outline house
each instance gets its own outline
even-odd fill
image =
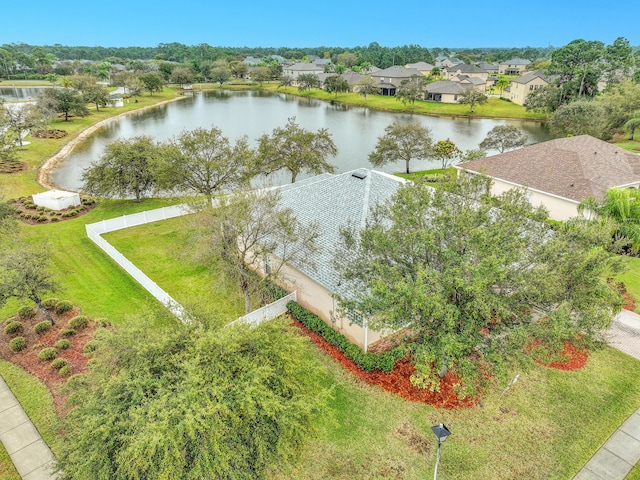
[[[364,76],[363,74],[355,72],[351,70],[347,70],[340,76],[346,80],[349,85],[352,90]]]
[[[458,103],[458,96],[470,87],[467,85],[447,80],[440,80],[426,86],[427,93],[426,100],[429,101],[447,103]]]
[[[602,201],[607,190],[616,187],[629,187],[640,188],[640,156],[603,141],[587,135],[557,139],[461,164],[456,166],[459,171],[474,174],[485,174],[493,179],[492,193],[496,195],[515,187],[525,187],[531,203],[535,205],[544,205],[549,211],[550,219],[565,220],[578,215],[578,204],[590,196]]]
[[[430,64],[426,62],[416,62],[418,63],[414,63],[408,64],[407,63],[406,68],[412,68],[420,71],[423,75],[428,76],[429,76],[434,68],[435,68],[434,65]]]
[[[457,65],[450,67],[443,68],[442,72],[444,79],[450,80],[454,77],[462,75],[479,78],[486,82],[489,75],[486,71],[475,65],[470,65],[462,63]]]
[[[526,98],[531,92],[550,84],[557,76],[548,75],[542,70],[536,70],[524,74],[512,80],[509,89],[508,98],[514,103],[525,106]]]
[[[371,75],[376,81],[378,86],[381,90],[381,94],[384,95],[394,96],[398,87],[401,85],[402,80],[409,79],[411,76],[416,75],[423,76],[423,74],[417,69],[398,66],[393,66],[388,68],[371,73]]]
[[[376,204],[388,201],[398,188],[406,182],[404,179],[374,170],[359,169],[336,175],[323,174],[280,187],[280,206],[291,209],[295,217],[305,225],[316,224],[319,232],[316,244],[319,250],[314,255],[313,264],[309,263],[289,265],[285,267],[285,276],[288,280],[283,286],[291,291],[296,289],[298,302],[310,311],[316,314],[335,329],[342,333],[354,343],[366,350],[368,346],[384,336],[385,332],[369,330],[364,320],[355,318],[350,320],[339,315],[337,302],[333,294],[349,297],[348,285],[343,282],[335,268],[335,259],[340,241],[340,230],[345,227],[362,228]]]
[[[301,62],[293,65],[289,66],[283,68],[283,74],[289,77],[295,81],[299,75],[304,74],[314,74],[316,75],[324,72],[324,68],[314,64]]]
[[[528,66],[531,62],[529,60],[517,58],[512,58],[499,64],[499,69],[498,73],[506,75],[520,75],[526,70]]]
[[[499,72],[499,64],[495,63],[481,62],[477,64],[479,68],[480,68],[485,71],[490,75],[497,75]]]
[[[487,83],[483,79],[476,77],[470,77],[466,75],[459,75],[454,77],[449,80],[453,82],[459,83],[465,86],[465,88],[474,88],[482,92],[486,92]]]
[[[463,61],[454,57],[439,56],[436,60],[436,66],[440,67],[441,69],[444,68],[449,68],[455,66],[455,65],[464,63]]]

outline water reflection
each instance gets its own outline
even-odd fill
[[[260,91],[214,91],[197,92],[195,96],[114,120],[76,148],[69,157],[52,172],[51,181],[58,187],[76,190],[80,189],[82,171],[93,161],[98,160],[106,144],[118,138],[128,138],[140,135],[148,135],[162,142],[188,129],[219,127],[225,136],[234,140],[246,134],[253,145],[262,134],[269,134],[274,128],[284,126],[289,118],[293,116],[302,127],[312,130],[327,128],[332,135],[340,153],[332,161],[338,173],[361,167],[370,167],[367,156],[374,148],[378,136],[382,135],[386,126],[396,120],[403,122],[418,122],[431,129],[435,140],[450,138],[463,150],[477,148],[479,143],[494,126],[510,123],[525,129],[532,143],[548,140],[550,136],[540,124],[532,122],[479,119],[429,117],[370,110],[363,107],[348,107],[306,98],[293,97],[282,93],[271,93]],[[412,162],[412,169],[438,168],[439,162]],[[403,161],[383,167],[384,172],[402,171]],[[287,175],[270,178],[275,184],[288,181]]]

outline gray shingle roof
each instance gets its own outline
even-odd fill
[[[550,84],[558,75],[550,75],[546,74],[544,70],[534,70],[536,71],[529,72],[518,77],[512,80],[513,83],[518,83],[525,84],[537,78],[541,79]]]
[[[413,75],[417,75],[424,76],[420,71],[414,68],[408,68],[401,66],[394,66],[381,70],[377,71],[371,74],[372,76],[377,77],[400,78],[408,78]]]
[[[486,73],[486,71],[479,67],[475,65],[471,65],[462,63],[462,64],[455,65],[451,67],[446,68],[447,71],[452,72],[458,72],[466,74],[475,73]]]
[[[413,68],[419,70],[432,70],[435,66],[426,62],[416,62],[418,63],[414,63],[408,64],[405,66],[408,68]]]
[[[507,60],[500,63],[500,65],[529,65],[531,62],[529,60],[518,58],[514,58]]]
[[[588,135],[561,138],[461,164],[459,168],[480,173],[580,202],[591,195],[600,201],[608,189],[640,181],[640,156]]]
[[[459,94],[470,88],[468,85],[462,85],[458,82],[456,82],[445,80],[440,80],[427,85],[426,88],[427,92],[435,94]]]
[[[284,70],[291,71],[315,72],[323,72],[324,70],[323,68],[317,65],[308,63],[301,62],[284,68]]]
[[[317,240],[318,252],[314,257],[315,266],[305,265],[291,265],[326,288],[331,292],[348,295],[334,268],[334,259],[340,240],[340,228],[350,226],[360,229],[376,204],[389,201],[391,197],[406,180],[373,170],[359,169],[336,175],[323,174],[281,187],[281,205],[292,210],[297,219],[304,225],[318,224],[320,235]],[[367,176],[363,179],[353,176],[354,171]]]

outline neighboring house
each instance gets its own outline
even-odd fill
[[[381,90],[382,95],[394,96],[398,87],[399,87],[402,81],[409,78],[414,75],[423,75],[419,70],[412,68],[408,68],[400,66],[393,66],[388,68],[371,73],[371,75],[376,81],[378,86]]]
[[[459,83],[467,88],[474,88],[482,92],[486,92],[487,83],[483,79],[476,77],[470,77],[466,75],[460,75],[451,78],[450,81]]]
[[[536,70],[522,75],[517,78],[512,80],[509,89],[507,98],[519,105],[525,105],[526,101],[526,98],[531,92],[550,84],[557,77],[548,75],[542,70]]]
[[[332,327],[342,333],[357,345],[366,350],[369,345],[384,336],[382,332],[369,330],[365,321],[355,318],[351,320],[340,316],[334,294],[348,297],[350,293],[346,282],[342,281],[335,268],[335,258],[340,242],[340,229],[346,227],[354,227],[359,230],[364,226],[376,204],[388,201],[398,188],[406,182],[404,179],[374,170],[360,169],[336,175],[324,174],[279,187],[281,194],[280,203],[283,207],[290,208],[297,219],[304,225],[316,224],[319,232],[316,243],[318,250],[313,257],[313,263],[285,266],[285,276],[288,280],[284,286],[288,291],[297,290],[298,303],[319,316]],[[277,262],[277,258],[268,260],[272,266]]]
[[[319,74],[324,72],[324,68],[314,64],[308,63],[296,63],[296,64],[289,66],[283,68],[283,74],[291,78],[295,81],[299,75],[304,74]]]
[[[492,192],[496,195],[515,187],[525,187],[530,201],[533,205],[545,205],[549,211],[550,219],[565,220],[578,215],[578,204],[590,196],[602,201],[607,190],[616,187],[640,187],[640,156],[603,141],[587,135],[573,137],[561,138],[461,164],[455,167],[460,171],[475,174],[485,174],[493,179]]]
[[[347,81],[349,85],[352,89],[357,86],[358,82],[362,79],[364,75],[350,70],[346,70],[341,76]]]
[[[499,63],[499,69],[498,73],[506,75],[519,75],[523,74],[531,63],[529,60],[517,58],[512,58],[512,59]]]
[[[485,71],[490,75],[497,75],[499,72],[499,65],[500,64],[494,63],[481,62],[477,64],[479,68],[480,68]]]
[[[451,67],[444,68],[442,71],[443,77],[448,80],[450,80],[454,77],[462,75],[479,78],[486,82],[489,75],[486,71],[475,65],[470,65],[462,63]]]
[[[252,56],[248,56],[241,62],[249,66],[255,66],[259,65],[262,61],[262,59],[253,57]]]
[[[434,68],[435,68],[434,65],[430,64],[426,62],[416,62],[418,63],[414,63],[408,64],[407,63],[406,68],[412,68],[420,71],[423,75],[428,76],[429,76]]]
[[[449,68],[459,64],[465,63],[461,60],[454,57],[449,57],[439,56],[436,60],[436,66],[440,67],[441,68]]]
[[[447,103],[458,103],[458,96],[470,87],[468,84],[462,84],[459,82],[455,82],[447,80],[440,80],[426,86],[427,93],[426,100],[429,101]]]
[[[326,66],[332,64],[331,59],[314,59],[316,60],[312,60],[312,62],[313,64],[324,68]]]

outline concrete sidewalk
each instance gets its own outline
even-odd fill
[[[0,375],[0,440],[4,446],[17,470],[23,480],[51,480],[59,477],[51,472],[55,464],[55,459],[51,451],[2,377]]]
[[[611,436],[574,478],[574,480],[623,480],[640,460],[640,408],[630,416]],[[614,319],[607,335],[607,343],[613,347],[630,355],[640,360],[640,315],[623,309]]]

